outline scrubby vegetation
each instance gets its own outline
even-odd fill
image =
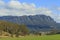
[[[40,35],[38,36],[45,35],[49,35],[58,34],[57,30],[54,28],[48,32],[36,32],[30,33],[30,31],[27,27],[26,25],[22,24],[17,24],[12,22],[4,21],[0,20],[0,37],[4,36],[13,37],[17,37],[22,36],[31,35],[31,34],[36,36]]]
[[[4,21],[0,21],[0,35],[1,37],[4,33],[6,35],[4,36],[9,36],[13,37],[14,34],[17,38],[19,35],[24,36],[27,34],[29,33],[27,32],[29,32],[27,28],[24,24],[20,25],[19,25],[15,23]]]

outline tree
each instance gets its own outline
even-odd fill
[[[19,35],[27,35],[29,31],[27,27],[25,26],[27,25],[22,24],[20,25],[15,23],[4,21],[0,21],[1,22],[0,25],[0,31],[2,35],[2,31],[3,31],[7,32],[11,34],[11,37],[13,37],[13,35],[16,35],[16,37],[19,37]]]

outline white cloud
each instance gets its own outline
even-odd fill
[[[21,6],[21,3],[17,1],[10,1],[8,4],[9,7],[14,8],[18,8],[18,10]]]
[[[0,5],[5,5],[4,1],[2,1],[0,0]]]
[[[60,18],[55,14],[53,14],[53,11],[47,8],[42,7],[38,8],[36,8],[36,5],[32,3],[31,4],[25,3],[20,3],[20,2],[15,0],[11,0],[11,1],[7,3],[7,4],[2,1],[0,1],[0,16],[5,16],[9,15],[16,16],[29,15],[30,15],[43,14],[49,16],[50,16],[56,20],[56,21],[59,20],[60,20]],[[59,18],[56,18],[57,17]]]
[[[4,8],[3,9],[0,9],[0,12],[3,12],[1,10],[3,10],[5,14],[13,15],[12,14],[15,15],[16,14],[17,17],[17,16],[22,14],[22,15],[31,15],[32,14],[34,15],[34,14],[45,14],[45,15],[51,15],[51,11],[48,9],[47,8],[36,8],[35,4],[32,3],[32,4],[28,4],[28,3],[21,3],[19,1],[10,1],[9,3],[7,3],[7,5],[4,2],[0,2],[0,5],[5,4],[5,6],[3,6]],[[4,10],[5,10],[5,11]],[[3,13],[2,13],[3,14]],[[9,13],[10,13],[10,14]]]

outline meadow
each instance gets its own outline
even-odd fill
[[[10,37],[0,37],[0,40],[60,40],[60,35],[59,34],[57,35],[51,35],[39,36],[32,36],[31,34],[31,36],[19,37],[12,37],[14,38]]]

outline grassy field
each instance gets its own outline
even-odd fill
[[[46,36],[28,36],[16,38],[15,36],[14,38],[8,37],[1,37],[0,40],[60,40],[60,35],[50,35]]]

